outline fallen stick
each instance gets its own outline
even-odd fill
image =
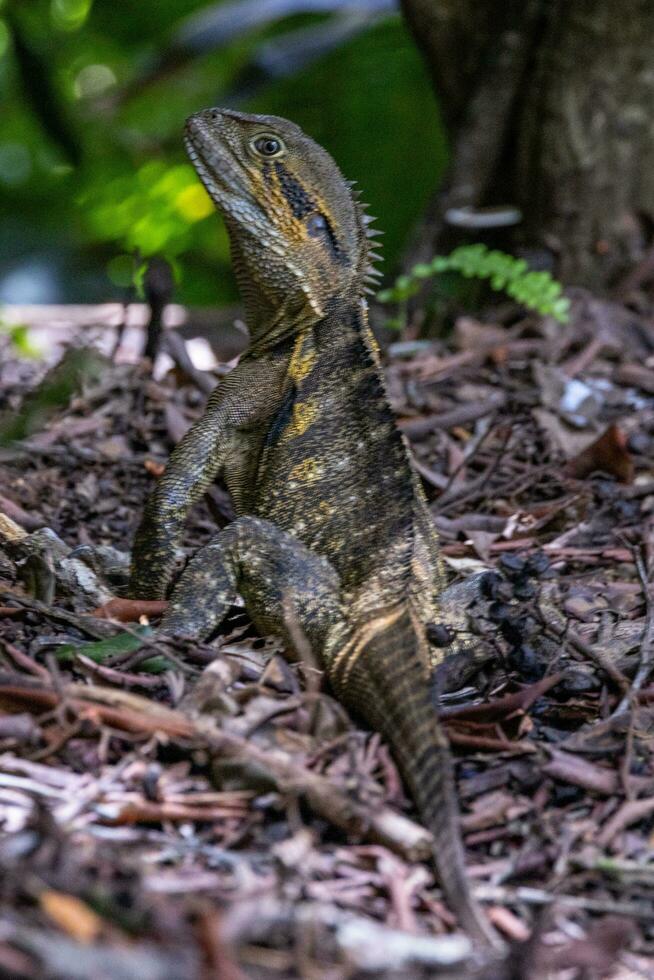
[[[433,844],[431,835],[415,822],[387,807],[367,806],[350,796],[329,779],[314,773],[282,749],[260,746],[219,728],[213,718],[202,716],[196,719],[129,692],[96,685],[66,684],[59,690],[18,674],[0,672],[0,706],[11,710],[48,711],[64,703],[69,711],[83,718],[134,734],[156,734],[189,742],[194,748],[202,748],[225,759],[229,759],[265,775],[280,792],[304,796],[314,811],[347,834],[364,837],[382,844],[410,861],[426,860],[430,856]]]
[[[438,429],[449,429],[456,426],[468,425],[502,408],[506,403],[506,396],[501,394],[480,402],[466,403],[446,412],[413,419],[401,419],[398,423],[399,427],[407,437],[417,441]]]
[[[558,908],[566,908],[604,914],[613,914],[631,919],[635,918],[648,922],[654,921],[654,907],[650,900],[636,901],[625,901],[617,900],[612,896],[605,899],[599,899],[582,895],[572,895],[531,887],[520,886],[513,888],[501,885],[481,884],[476,889],[477,896],[483,900],[496,903],[512,905],[521,904],[540,906],[554,905]]]

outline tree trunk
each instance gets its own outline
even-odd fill
[[[424,236],[432,252],[447,231],[446,212],[454,205],[516,204],[524,216],[515,233],[513,245],[546,248],[554,255],[554,270],[564,281],[597,289],[610,286],[643,257],[654,232],[654,4],[649,0],[526,0],[499,5],[493,0],[402,0],[405,16],[428,66],[453,145],[453,160],[446,193],[435,203]],[[476,161],[470,147],[483,146]]]

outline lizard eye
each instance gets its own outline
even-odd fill
[[[251,145],[258,155],[269,158],[281,155],[285,148],[281,140],[276,136],[265,134],[254,139]]]

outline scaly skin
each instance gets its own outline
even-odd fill
[[[445,894],[462,925],[481,943],[493,942],[492,932],[472,899],[466,877],[449,749],[429,694],[429,676],[444,652],[428,645],[427,624],[462,619],[437,601],[446,586],[431,520],[387,399],[363,295],[370,268],[369,221],[330,156],[287,120],[211,109],[190,118],[186,132],[187,148],[203,182],[226,221],[252,341],[249,351],[211,395],[205,414],[179,444],[147,507],[135,541],[131,594],[156,599],[165,596],[187,512],[219,474],[225,479],[239,517],[192,559],[173,591],[163,631],[205,637],[218,625],[239,593],[257,627],[283,636],[291,646],[298,627],[310,643],[340,701],[387,738],[423,820],[435,836],[434,860]]]

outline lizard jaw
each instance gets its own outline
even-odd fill
[[[270,233],[270,227],[264,212],[250,196],[244,183],[238,179],[235,163],[229,160],[228,153],[220,151],[214,141],[208,148],[201,138],[195,135],[189,126],[184,138],[184,142],[187,153],[202,183],[218,209],[226,216],[241,225],[245,231],[254,234],[270,248],[273,244]],[[243,205],[243,200],[247,200],[247,205]]]
[[[184,143],[187,154],[207,192],[219,210],[228,218],[236,222],[248,233],[255,236],[259,242],[281,258],[300,284],[308,305],[316,317],[322,318],[324,312],[318,300],[313,294],[302,273],[289,259],[282,237],[276,234],[263,210],[251,199],[244,182],[239,181],[237,175],[238,162],[231,158],[228,150],[222,150],[216,140],[208,141],[203,132],[202,121],[193,116],[187,121],[184,139]],[[242,206],[243,200],[248,200],[247,209]],[[240,207],[234,207],[234,202],[238,202]]]

